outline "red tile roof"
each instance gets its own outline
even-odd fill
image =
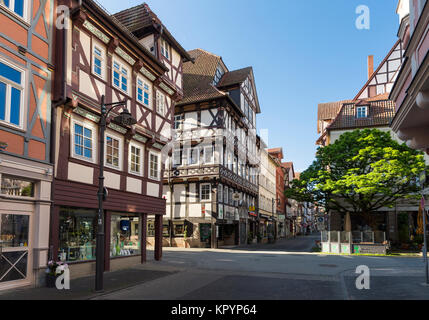
[[[343,104],[341,109],[334,121],[328,126],[327,130],[344,129],[356,129],[360,128],[389,126],[395,114],[395,105],[393,101],[387,100],[383,100],[373,101],[372,99],[364,100],[360,100],[350,103]],[[369,106],[369,115],[365,118],[356,118],[356,107],[365,105]]]
[[[150,8],[146,3],[144,3],[134,7],[121,11],[113,15],[113,17],[120,21],[125,27],[133,33],[137,33],[144,29],[152,27],[156,24],[162,26],[163,31],[164,35],[173,47],[175,47],[183,58],[187,61],[192,60],[187,52],[173,36],[154,12]]]

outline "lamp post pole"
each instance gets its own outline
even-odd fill
[[[101,98],[101,115],[100,124],[99,147],[99,178],[98,201],[98,227],[96,241],[96,276],[95,291],[99,292],[103,290],[104,257],[104,244],[105,240],[104,225],[104,211],[103,207],[104,185],[104,138],[106,126],[106,118],[107,110],[105,104],[105,99],[104,94]]]
[[[104,189],[104,160],[105,132],[107,124],[107,119],[110,112],[117,107],[126,105],[127,101],[106,104],[104,94],[101,98],[101,116],[99,126],[100,126],[99,137],[99,186],[97,195],[98,197],[97,234],[96,239],[96,265],[95,288],[96,292],[103,292],[104,256],[104,245],[105,241],[104,222],[104,212],[103,203],[106,197]],[[138,123],[132,116],[126,108],[125,108],[121,114],[114,119],[124,125],[132,125]],[[110,106],[109,110],[106,106]]]

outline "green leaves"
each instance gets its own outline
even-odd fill
[[[408,148],[405,144],[401,145],[390,137],[390,133],[374,129],[366,129],[343,133],[335,143],[323,148],[319,148],[316,155],[316,159],[308,169],[301,174],[301,181],[294,180],[291,188],[286,191],[286,196],[297,200],[323,203],[328,210],[333,209],[343,212],[367,213],[375,211],[383,207],[388,207],[393,205],[396,199],[409,197],[413,193],[418,191],[418,187],[415,182],[422,171],[426,168],[422,153]]]

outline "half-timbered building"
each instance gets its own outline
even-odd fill
[[[181,80],[173,82],[168,75],[170,69],[142,43],[140,38],[117,19],[109,14],[94,0],[79,1],[58,1],[70,10],[69,28],[57,31],[56,42],[56,70],[54,122],[55,128],[53,151],[55,167],[54,192],[55,205],[52,216],[51,235],[53,258],[70,263],[72,277],[92,272],[94,268],[98,202],[97,197],[99,169],[100,160],[105,162],[104,183],[107,190],[104,205],[105,229],[105,270],[113,270],[132,264],[146,261],[147,226],[148,216],[154,217],[153,231],[155,259],[162,259],[162,220],[165,213],[165,201],[162,197],[162,165],[161,150],[171,138],[171,131],[175,102],[181,95]],[[105,137],[99,137],[100,106],[103,95],[107,104],[126,101],[126,105],[111,112]],[[137,121],[137,125],[127,126],[111,120],[126,107]],[[99,142],[103,138],[105,143],[105,159],[99,159]],[[174,63],[179,65],[184,57],[170,50]]]
[[[171,154],[171,159],[164,173],[164,194],[167,200],[167,214],[165,243],[172,246],[213,247],[245,243],[251,230],[251,222],[256,223],[257,217],[256,207],[258,194],[257,171],[259,160],[256,150],[256,116],[260,111],[252,67],[232,71],[228,69],[221,57],[200,49],[188,52],[195,63],[188,62],[183,65],[184,75],[184,98],[176,105],[174,126],[176,132]]]
[[[175,103],[183,98],[183,63],[192,61],[188,52],[184,49],[158,17],[151,9],[148,4],[144,3],[143,4],[121,11],[113,15],[113,18],[118,20],[124,26],[138,39],[139,43],[149,51],[154,56],[163,63],[167,70],[162,76],[163,81],[159,83],[159,87],[164,91],[158,91],[155,97],[156,101],[162,101],[165,95],[170,95],[172,98],[168,107],[169,116],[173,117]],[[154,118],[154,126],[157,130],[166,132],[170,139],[170,131],[175,129],[168,123],[160,117],[159,112]],[[154,246],[154,239],[155,221],[152,216],[149,216],[147,229],[148,235],[148,245]],[[163,233],[168,235],[167,226],[163,225]],[[164,112],[165,107],[159,104],[160,112]]]
[[[0,4],[0,179],[0,290],[25,285],[37,285],[42,277],[47,264],[49,243],[49,224],[51,192],[52,168],[50,156],[51,134],[51,103],[52,49],[54,0],[31,1],[27,0],[2,0]]]

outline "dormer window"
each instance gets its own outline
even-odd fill
[[[224,71],[220,65],[217,66],[219,67],[217,67],[213,83],[214,86],[218,86],[217,85],[223,76],[225,72]]]
[[[368,106],[360,106],[356,107],[356,118],[367,118],[368,116]]]

